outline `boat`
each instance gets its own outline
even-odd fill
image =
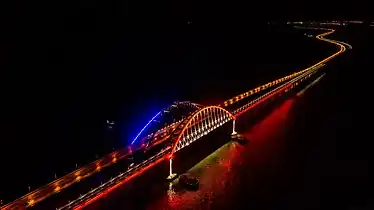
[[[247,143],[248,141],[248,139],[244,137],[244,136],[237,133],[236,133],[230,137],[233,139],[231,140],[236,141],[240,144],[242,144],[242,145]]]
[[[183,186],[188,190],[198,190],[199,188],[199,179],[195,177],[190,175],[191,174],[184,174],[179,177],[179,183]]]

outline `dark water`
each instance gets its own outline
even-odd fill
[[[181,15],[175,20],[159,27],[135,27],[128,22],[121,12],[112,16],[105,9],[105,5],[92,4],[79,11],[69,10],[68,14],[61,14],[59,10],[49,16],[27,16],[31,13],[25,8],[8,12],[11,17],[17,17],[12,24],[7,44],[2,48],[5,72],[2,77],[4,94],[2,94],[3,109],[1,135],[1,199],[7,201],[27,192],[27,186],[36,187],[53,180],[55,172],[58,177],[74,169],[76,164],[81,165],[116,148],[126,145],[149,119],[163,107],[175,100],[189,100],[205,104],[213,104],[255,86],[303,68],[328,55],[334,48],[318,41],[309,39],[302,32],[283,27],[267,25],[266,21],[242,25],[212,24],[198,14],[193,16],[197,21],[190,25],[185,20],[190,19],[190,15]],[[113,130],[107,130],[104,124],[106,119],[116,120],[117,124]],[[4,187],[7,183],[13,183],[11,187]]]

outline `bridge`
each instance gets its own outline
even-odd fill
[[[319,72],[322,67],[329,61],[343,53],[348,49],[353,49],[348,43],[325,38],[336,31],[332,29],[318,28],[312,28],[318,30],[324,30],[325,32],[316,36],[319,40],[334,44],[339,49],[335,53],[313,65],[303,70],[288,75],[252,89],[231,98],[217,105],[204,106],[186,101],[180,102],[176,102],[158,112],[144,127],[134,139],[128,147],[119,149],[56,180],[21,197],[1,207],[1,210],[8,210],[25,209],[33,206],[49,197],[90,176],[124,159],[128,159],[133,160],[127,169],[121,173],[76,199],[59,208],[59,210],[72,209],[80,209],[99,199],[103,196],[156,165],[164,161],[169,161],[169,174],[168,178],[171,179],[177,175],[173,173],[173,158],[176,153],[199,139],[229,122],[232,122],[232,133],[236,133],[235,128],[235,122],[240,116],[262,103],[279,94],[286,92],[308,80]],[[141,154],[142,158],[136,158]]]

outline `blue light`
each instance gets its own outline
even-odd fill
[[[141,134],[152,121],[159,115],[164,111],[162,110],[156,114],[142,129],[134,139],[131,143],[132,145],[134,143]]]

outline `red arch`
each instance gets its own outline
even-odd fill
[[[179,134],[176,141],[175,141],[171,152],[169,158],[172,158],[173,153],[174,154],[176,147],[182,136],[185,131],[195,117],[200,113],[205,110],[210,109],[208,108],[213,108],[222,110],[230,115],[230,116],[234,121],[236,118],[232,113],[225,109],[219,106],[207,106],[193,113],[189,119],[184,126],[182,130]]]

